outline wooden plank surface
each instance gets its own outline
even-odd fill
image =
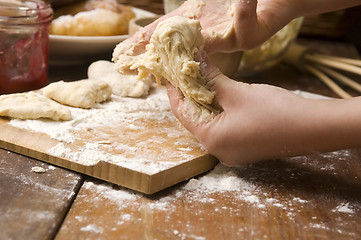
[[[0,234],[0,239],[7,239],[18,240],[27,239],[31,240],[46,239],[52,239],[66,214],[82,182],[82,177],[78,174],[53,166],[38,161],[30,158],[0,149]],[[43,173],[37,173],[32,171],[32,167],[41,167],[46,171]]]
[[[83,110],[78,118],[74,118],[71,123],[65,122],[51,122],[38,120],[30,121],[29,126],[37,126],[30,129],[8,125],[9,121],[5,119],[0,119],[0,147],[69,169],[81,173],[148,194],[154,193],[204,172],[214,167],[217,162],[215,158],[205,152],[197,140],[186,130],[178,124],[169,107],[165,109],[158,107],[158,102],[147,103],[147,99],[119,98],[105,104],[97,109]],[[75,139],[72,143],[64,142],[60,139],[54,139],[40,130],[45,128],[50,134],[54,134],[53,127],[55,132],[59,128],[63,132],[71,132],[71,137]],[[165,89],[157,89],[149,98],[155,96],[166,96]],[[56,154],[50,151],[55,148],[61,144],[61,152]],[[116,110],[112,112],[105,106],[117,106]],[[101,121],[97,120],[103,116],[111,116]],[[86,123],[79,127],[84,122],[90,122],[89,127]],[[27,121],[17,121],[21,124]],[[65,136],[60,131],[58,135]],[[97,122],[91,122],[90,118]]]
[[[184,183],[179,184],[151,196],[145,195],[114,185],[90,178],[82,186],[73,205],[54,239],[203,239],[361,239],[361,159],[360,150],[353,149],[286,159],[273,160],[231,169],[217,167],[215,172],[211,172]],[[65,214],[55,214],[54,218],[46,221],[33,218],[34,212],[52,210],[61,211],[65,198],[59,199],[59,195],[53,193],[62,189],[70,195],[76,184],[66,170],[55,168],[66,173],[56,178],[46,175],[53,173],[46,164],[15,154],[0,149],[0,213],[0,239],[48,239],[54,237],[54,231]],[[316,80],[284,66],[279,66],[246,81],[268,83],[294,90],[299,89],[334,97],[332,92]],[[321,43],[327,48],[335,49],[347,56],[352,48],[342,45]],[[52,187],[41,193],[42,205],[36,204],[34,198],[38,199],[40,181],[43,185],[45,180]],[[31,172],[31,167],[40,165],[48,171],[44,175]],[[4,217],[9,212],[16,213],[12,218]],[[226,189],[231,181],[236,188]],[[23,160],[14,160],[14,156]],[[112,176],[117,173],[109,172]]]
[[[218,174],[211,172],[158,193],[151,196],[141,195],[116,186],[89,179],[83,185],[75,202],[57,235],[56,240],[71,239],[82,238],[97,239],[242,239],[361,239],[361,231],[359,227],[361,223],[361,157],[359,148],[328,153],[284,159],[272,160],[232,169],[219,171],[219,166],[215,167]],[[281,65],[261,74],[241,80],[251,82],[268,83],[294,90],[302,90],[333,97],[336,95],[322,84],[310,76],[304,75],[286,66]],[[347,56],[358,56],[353,48],[345,44],[316,42],[316,46],[321,45],[331,53]],[[226,190],[214,189],[211,185],[227,186],[227,182],[233,182],[239,189]]]
[[[57,240],[80,239],[242,239],[360,239],[361,231],[359,227],[361,223],[361,158],[359,150],[346,150],[336,152],[278,160],[273,160],[231,169],[219,166],[215,170],[218,174],[211,172],[187,183],[181,184],[150,197],[128,191],[124,189],[92,180],[87,180],[82,187],[72,208],[66,218],[56,238]],[[228,191],[226,183],[231,181],[238,187]],[[214,186],[218,181],[219,189]]]

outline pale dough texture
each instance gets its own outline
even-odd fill
[[[71,82],[67,82],[61,81],[52,83],[47,86],[43,89],[43,95],[56,101],[62,104],[74,107],[83,108],[90,108],[94,107],[96,103],[102,102],[110,99],[112,91],[110,86],[106,83],[101,81],[91,81],[87,79]]]
[[[115,70],[115,64],[109,61],[99,60],[91,64],[88,69],[88,77],[90,80],[103,81],[107,83],[112,89],[112,94],[123,97],[143,97],[149,95],[149,91],[153,81],[149,77],[139,80],[137,75],[121,74]]]
[[[55,9],[55,16],[50,28],[50,33],[60,35],[87,36],[100,36],[123,35],[128,33],[129,20],[135,17],[132,7],[121,4],[116,0],[88,0],[84,1],[75,1],[75,3],[59,8]]]
[[[22,93],[3,95],[0,96],[0,116],[4,116],[14,118],[25,119],[29,119],[48,118],[56,121],[63,120],[71,120],[71,114],[70,110],[63,106],[43,96],[37,94],[33,92],[28,92],[26,93]]]
[[[126,72],[130,70],[138,70],[140,78],[146,76],[150,73],[153,74],[158,82],[163,78],[167,79],[172,85],[180,89],[184,96],[192,100],[199,107],[203,109],[211,109],[210,105],[214,97],[214,93],[208,87],[206,81],[200,74],[200,63],[195,61],[194,59],[202,48],[204,43],[204,40],[201,34],[201,27],[199,21],[177,16],[166,19],[159,23],[150,40],[150,42],[146,47],[146,52],[139,55],[133,56],[123,52],[124,48],[121,44],[116,47],[113,53],[113,59],[116,65],[116,69],[120,72]]]
[[[84,36],[100,36],[121,35],[127,33],[127,26],[128,22],[125,22],[121,15],[106,9],[96,9],[89,11],[85,12],[81,12],[73,16],[69,15],[65,15],[53,20],[50,30],[52,34],[61,35]]]

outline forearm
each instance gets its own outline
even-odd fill
[[[295,123],[293,127],[294,129],[290,126],[290,139],[285,150],[282,154],[289,155],[296,155],[307,154],[315,152],[323,152],[336,150],[361,146],[361,97],[343,100],[307,100],[309,109],[305,109],[301,112],[297,119],[294,119]]]

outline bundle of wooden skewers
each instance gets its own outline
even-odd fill
[[[295,67],[301,71],[313,75],[324,83],[341,98],[348,98],[353,97],[336,82],[346,85],[360,93],[361,93],[361,84],[353,80],[344,73],[349,73],[359,75],[361,76],[361,60],[326,55],[318,52],[313,49],[294,43],[288,49],[283,59],[283,62]]]

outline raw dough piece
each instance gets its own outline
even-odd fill
[[[70,110],[63,106],[45,97],[38,95],[33,92],[28,92],[26,93],[22,93],[3,95],[0,96],[0,116],[5,116],[13,118],[25,119],[29,119],[48,118],[56,121],[63,120],[71,120],[71,114]]]
[[[50,30],[51,34],[61,35],[82,36],[101,36],[122,35],[127,33],[128,29],[125,24],[129,22],[124,21],[120,15],[109,10],[103,9],[96,9],[89,11],[85,12],[81,12],[73,16],[69,15],[65,15],[53,20]]]
[[[125,97],[143,97],[149,95],[149,90],[151,86],[153,81],[149,77],[139,80],[137,75],[133,75],[121,74],[115,70],[115,64],[109,61],[100,60],[91,64],[88,69],[88,78],[91,80],[100,80],[105,82],[109,84],[112,89],[112,93],[115,95]]]
[[[158,82],[163,78],[167,79],[172,85],[180,89],[184,96],[192,100],[197,106],[203,110],[213,110],[210,105],[214,97],[214,92],[210,91],[205,80],[200,73],[200,63],[195,61],[194,59],[202,48],[204,43],[204,40],[201,34],[201,30],[200,21],[189,19],[182,17],[176,16],[167,19],[159,23],[150,40],[150,42],[146,47],[146,52],[142,54],[135,56],[128,55],[123,52],[123,48],[120,43],[115,49],[113,53],[113,59],[116,65],[116,69],[120,72],[126,72],[130,70],[138,70],[140,78],[149,74],[153,74]]]
[[[90,108],[94,107],[96,103],[105,101],[109,99],[111,95],[112,91],[110,86],[106,83],[101,81],[91,81],[87,79],[71,82],[67,82],[61,81],[52,83],[47,86],[43,89],[43,95],[56,101],[62,104],[67,105],[74,107],[85,108]]]
[[[55,10],[55,19],[52,21],[50,29],[50,34],[62,35],[85,36],[100,36],[123,35],[128,33],[129,20],[135,17],[135,13],[133,12],[132,7],[120,4],[115,0],[86,0],[88,1],[83,1],[63,7]]]

